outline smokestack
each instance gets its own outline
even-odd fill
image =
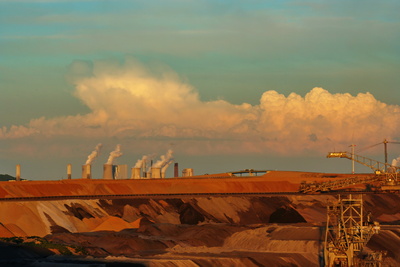
[[[146,156],[144,156],[136,162],[135,166],[132,169],[132,177],[130,178],[137,179],[138,179],[142,177],[146,177],[146,163],[148,159],[148,156],[144,155]],[[134,173],[138,171],[139,169],[139,173],[140,174]],[[141,173],[142,171],[143,169],[143,173]]]
[[[21,179],[21,168],[20,164],[17,164],[16,167],[16,181],[20,181]]]
[[[82,178],[85,179],[90,179],[92,178],[91,171],[91,165],[89,164],[84,164],[86,165],[82,165]]]
[[[170,149],[169,149],[166,154],[161,156],[160,160],[158,160],[153,166],[152,164],[152,169],[157,169],[155,174],[152,174],[152,178],[161,178],[164,176],[165,178],[165,174],[166,170],[171,163],[172,163],[173,159],[172,154],[173,156],[173,151]],[[159,174],[158,168],[159,169],[161,169],[161,173]],[[159,176],[161,177],[158,177]]]
[[[134,167],[133,166],[132,171],[131,179],[140,179],[141,177],[141,168]]]
[[[188,177],[193,176],[193,169],[191,168],[185,168],[184,170],[183,168],[182,175],[184,177]]]
[[[179,170],[178,163],[175,163],[174,166],[174,177],[179,177]]]
[[[161,178],[161,169],[156,167],[152,167],[154,168],[151,168],[151,178]]]
[[[146,161],[148,160],[144,161],[143,162],[143,172],[142,177],[146,178],[147,177],[146,166],[147,168],[146,164]]]
[[[71,179],[72,173],[72,166],[73,165],[69,164],[67,166],[67,179]]]
[[[104,164],[103,167],[103,179],[114,179],[113,174],[113,165],[111,164]]]
[[[173,161],[174,160],[169,160],[169,161],[165,163],[165,164],[161,169],[161,178],[165,178],[166,174],[166,171],[169,166]]]
[[[115,166],[114,179],[127,179],[128,177],[128,167],[125,163],[124,165],[117,165]]]

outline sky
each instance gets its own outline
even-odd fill
[[[353,143],[358,154],[383,161],[383,140],[400,142],[400,2],[393,0],[371,1],[260,1],[157,0],[153,1],[122,0],[118,1],[0,0],[0,173],[15,175],[15,164],[21,164],[22,178],[37,180],[66,179],[66,164],[73,164],[73,178],[81,177],[81,167],[98,144],[102,144],[100,153],[93,163],[94,177],[101,177],[102,166],[118,146],[121,154],[114,163],[132,166],[144,156],[156,161],[171,151],[180,168],[193,168],[195,174],[214,173],[246,169],[333,172],[351,172],[351,162],[345,159],[326,159],[327,152],[349,150]],[[389,163],[400,156],[400,144],[388,143]],[[357,165],[356,171],[369,172],[367,168]]]

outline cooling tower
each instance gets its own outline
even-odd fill
[[[114,179],[113,172],[113,165],[111,164],[104,164],[103,167],[103,179]]]
[[[183,168],[182,175],[184,177],[194,176],[193,175],[193,169],[191,168],[185,168],[184,170]]]
[[[131,170],[132,172],[131,179],[140,179],[141,177],[141,168],[132,168]]]
[[[89,164],[84,164],[86,165],[82,165],[82,178],[85,179],[90,179],[92,178],[91,171],[91,165]]]
[[[161,168],[154,167],[152,168],[151,169],[151,178],[161,178]]]
[[[114,175],[114,179],[128,179],[128,166],[126,165],[114,165],[115,167]]]
[[[67,179],[71,179],[72,173],[72,166],[73,165],[69,164],[67,166]]]
[[[146,161],[143,161],[142,169],[143,173],[142,171],[142,176],[141,177],[145,178],[149,177],[147,176],[146,167]]]
[[[21,168],[20,164],[17,164],[16,167],[16,181],[20,181],[21,179]]]
[[[174,177],[179,177],[179,170],[178,163],[175,163],[174,166]]]

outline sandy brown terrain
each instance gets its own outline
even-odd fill
[[[217,197],[209,197],[158,199],[73,200],[10,202],[0,202],[0,234],[5,237],[16,236],[43,236],[51,242],[84,247],[91,256],[145,264],[149,266],[182,266],[214,266],[218,265],[243,266],[319,266],[321,259],[321,241],[323,237],[326,214],[325,205],[328,200],[336,197],[332,195],[289,195],[291,196]],[[373,237],[370,243],[371,249],[388,251],[386,263],[399,264],[400,234],[400,217],[399,194],[370,194],[364,196],[365,210],[372,210],[373,218],[383,224],[381,233]]]
[[[322,242],[324,238],[327,202],[338,197],[330,194],[308,195],[303,194],[291,195],[274,195],[232,196],[189,196],[185,197],[167,196],[132,198],[43,200],[19,201],[0,201],[0,234],[3,251],[14,251],[0,256],[0,264],[5,264],[17,258],[28,266],[34,258],[35,266],[63,265],[72,258],[58,255],[63,254],[61,249],[33,249],[24,245],[31,236],[37,236],[56,247],[70,247],[69,251],[81,251],[72,259],[81,266],[92,266],[93,262],[107,266],[115,263],[144,266],[322,266]],[[178,179],[154,180],[154,189],[149,186],[153,181],[140,181],[135,183],[128,181],[104,181],[93,180],[38,182],[6,182],[0,186],[2,197],[35,196],[66,194],[129,194],[135,185],[144,184],[133,191],[146,190],[169,192],[204,191],[208,186],[211,191],[220,191],[242,192],[248,190],[270,190],[277,187],[280,192],[293,190],[304,180],[333,179],[346,176],[340,175],[287,172],[280,172],[266,177],[238,178],[228,178],[209,184],[217,178],[202,179],[194,178],[183,181]],[[373,219],[382,224],[382,231],[371,238],[367,249],[387,252],[384,263],[388,266],[400,266],[400,234],[400,194],[363,194],[365,211],[371,211]],[[25,237],[23,244],[10,244],[17,237]]]

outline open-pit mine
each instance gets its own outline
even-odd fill
[[[133,266],[400,266],[400,197],[397,179],[400,168],[386,163],[378,164],[345,152],[333,152],[328,157],[347,158],[371,167],[373,172],[365,174],[349,174],[256,170],[249,169],[241,171],[195,176],[192,169],[185,169],[180,177],[165,178],[163,163],[146,169],[139,164],[131,170],[131,176],[127,178],[127,167],[105,164],[103,170],[103,179],[93,179],[90,164],[83,165],[80,179],[71,179],[71,166],[67,167],[68,179],[55,181],[28,181],[21,179],[18,165],[15,180],[0,182],[0,265],[35,266]]]

